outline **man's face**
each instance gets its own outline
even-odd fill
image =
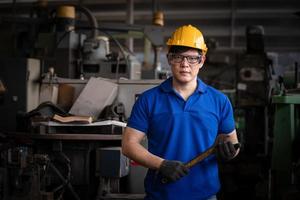
[[[191,49],[181,53],[169,53],[168,56],[168,61],[171,66],[171,69],[173,74],[173,78],[177,81],[181,83],[188,83],[193,81],[197,79],[196,78],[200,68],[202,67],[205,60],[205,56],[201,55],[200,55],[198,51],[194,49]]]

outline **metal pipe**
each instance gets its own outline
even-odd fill
[[[145,37],[144,40],[144,55],[143,70],[147,71],[152,69],[153,66],[151,66],[151,47],[152,49],[151,43],[148,38]]]
[[[127,0],[127,18],[126,20],[127,24],[132,24],[130,25],[134,24],[134,0]],[[126,42],[127,44],[128,49],[133,52],[134,45],[134,41],[132,37],[128,37]]]
[[[152,0],[152,8],[153,18],[155,13],[155,12],[159,10],[159,5],[157,0]]]
[[[98,29],[99,27],[97,19],[95,17],[89,9],[83,6],[79,5],[72,5],[76,7],[76,9],[80,11],[85,14],[91,24],[91,25],[93,29],[92,36],[90,36],[94,39],[96,39],[98,35],[99,30]]]
[[[264,132],[264,155],[266,156],[268,155],[269,145],[270,138],[269,137],[269,120],[268,122],[269,117],[268,112],[269,114],[268,108],[266,105],[264,108],[264,127],[265,125]]]
[[[296,62],[294,63],[295,67],[295,88],[298,88],[299,77],[298,72],[299,71],[298,68],[298,63]]]
[[[230,36],[230,47],[233,48],[234,48],[235,44],[235,40],[234,36],[235,30],[234,31],[235,27],[236,11],[236,9],[235,0],[231,0],[231,21]]]

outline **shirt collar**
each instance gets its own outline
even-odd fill
[[[172,92],[173,90],[172,81],[172,77],[169,78],[160,84],[160,88],[165,92]],[[201,92],[199,93],[204,93],[206,91],[207,85],[199,78],[197,78],[197,86],[196,91]]]

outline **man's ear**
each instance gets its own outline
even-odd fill
[[[202,64],[203,62],[203,65],[206,59],[206,55],[202,55],[201,60]]]
[[[170,60],[167,53],[166,57],[169,65],[171,66]]]
[[[201,57],[200,66],[200,70],[202,68],[206,59],[206,57],[207,56],[203,55]]]

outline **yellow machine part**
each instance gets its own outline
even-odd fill
[[[59,8],[58,6],[57,13],[57,17],[60,18],[68,18],[75,19],[75,8],[72,6],[60,6]]]

